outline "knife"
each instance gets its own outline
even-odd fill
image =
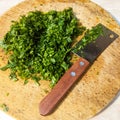
[[[79,56],[80,56],[79,60],[78,60],[68,69],[55,86],[47,96],[40,102],[39,107],[40,114],[45,116],[53,112],[55,108],[58,104],[63,98],[71,87],[78,79],[79,78],[83,75],[90,66],[107,47],[117,38],[119,37],[116,33],[112,31],[103,25],[102,24],[98,24],[100,27],[101,25],[104,35],[100,35],[95,41],[91,43],[86,45],[82,50],[79,50],[79,46],[82,44],[82,40],[79,41],[76,45],[73,50],[73,52]]]

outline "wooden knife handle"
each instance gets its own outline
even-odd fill
[[[40,114],[43,115],[47,115],[51,113],[54,109],[56,106],[59,101],[60,103],[60,101],[70,88],[77,80],[86,70],[88,67],[90,63],[86,60],[84,58],[80,58],[79,60],[74,63],[68,71],[66,71],[66,72],[61,78],[59,81],[47,96],[41,101],[39,106]]]

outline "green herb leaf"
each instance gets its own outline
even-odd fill
[[[8,112],[9,111],[9,107],[7,105],[3,103],[1,106],[3,110],[3,111]]]

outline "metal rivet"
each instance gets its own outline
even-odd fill
[[[75,72],[71,72],[71,76],[74,76],[72,77],[76,76],[76,73]]]
[[[112,40],[114,37],[114,35],[112,34],[109,36]]]
[[[80,62],[80,66],[84,66],[85,63],[82,61]]]

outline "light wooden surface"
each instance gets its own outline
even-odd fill
[[[39,87],[34,84],[31,81],[28,85],[24,86],[22,80],[15,83],[9,80],[8,75],[9,71],[5,72],[0,71],[0,104],[5,103],[9,106],[10,109],[8,113],[12,116],[19,120],[56,120],[85,120],[93,116],[98,112],[111,101],[111,100],[116,94],[120,88],[120,67],[120,63],[118,62],[120,58],[120,39],[117,39],[97,60],[85,75],[71,90],[68,95],[61,104],[60,104],[55,112],[49,116],[45,117],[39,115],[38,105],[41,99],[48,93],[45,92],[46,88],[50,92],[50,88],[48,87],[49,83],[45,81],[41,81],[41,86]],[[76,2],[73,0],[74,4],[68,3],[70,4],[56,3],[55,2],[51,4],[50,5],[40,6],[40,0],[30,0],[32,1],[27,1],[13,8],[5,14],[0,18],[0,40],[8,30],[11,23],[11,20],[15,20],[19,18],[19,15],[27,13],[30,10],[34,10],[36,6],[36,8],[42,10],[50,10],[47,8],[51,5],[55,9],[61,10],[65,7],[72,6],[78,18],[81,18],[82,23],[88,27],[95,25],[100,22],[110,28],[114,31],[120,35],[120,28],[118,24],[111,18],[111,16],[98,6],[87,0],[84,3],[79,1]],[[1,49],[0,56],[4,59],[0,59],[0,64],[3,65],[7,60],[7,59]],[[9,96],[5,95],[9,92]],[[46,2],[51,1],[49,0],[45,0]]]

